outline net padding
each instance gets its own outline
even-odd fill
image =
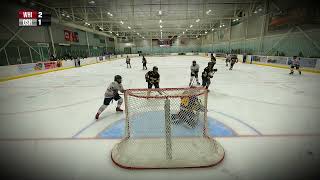
[[[126,128],[125,137],[112,149],[111,156],[113,161],[118,165],[125,168],[172,168],[203,167],[212,166],[219,163],[224,158],[224,151],[221,145],[207,134],[207,128],[208,124],[207,119],[207,90],[203,88],[168,88],[166,89],[130,89],[126,91],[125,96]]]

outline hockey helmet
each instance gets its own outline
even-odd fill
[[[153,69],[153,71],[158,71],[158,67],[156,66],[154,66]]]
[[[196,64],[196,61],[194,60],[191,62],[194,64]]]
[[[212,66],[213,68],[214,64],[213,62],[212,62],[208,62],[208,66]]]
[[[114,82],[115,81],[119,83],[123,82],[122,81],[122,77],[120,75],[116,75],[114,78]]]

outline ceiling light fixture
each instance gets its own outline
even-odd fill
[[[194,27],[192,26],[194,25],[190,25],[190,28]]]
[[[207,13],[205,14],[209,14],[211,11],[211,10],[209,10],[205,12]]]
[[[198,23],[200,20],[201,19],[197,19],[196,22]]]
[[[161,28],[164,26],[160,25],[160,29]]]
[[[162,13],[161,9],[160,11],[159,9],[159,15],[163,14]]]
[[[129,27],[128,25],[128,29],[131,29],[130,25]]]
[[[160,18],[159,23],[162,23],[162,20]]]
[[[122,21],[119,22],[122,24],[124,24],[124,22]]]

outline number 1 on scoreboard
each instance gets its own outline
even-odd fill
[[[42,19],[41,21],[42,17],[42,12],[40,10],[38,13],[38,18],[37,23],[38,21],[38,26],[41,26],[42,24]]]

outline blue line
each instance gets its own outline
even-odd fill
[[[74,135],[73,134],[72,138],[75,138],[80,134],[91,126],[95,123],[97,122],[95,121],[91,123],[82,129]]]
[[[225,113],[213,110],[208,110],[210,111],[214,111],[215,112],[223,115],[237,121],[253,130],[254,131],[259,135],[263,135],[263,134],[253,127],[239,119],[233,116],[226,114]]]

